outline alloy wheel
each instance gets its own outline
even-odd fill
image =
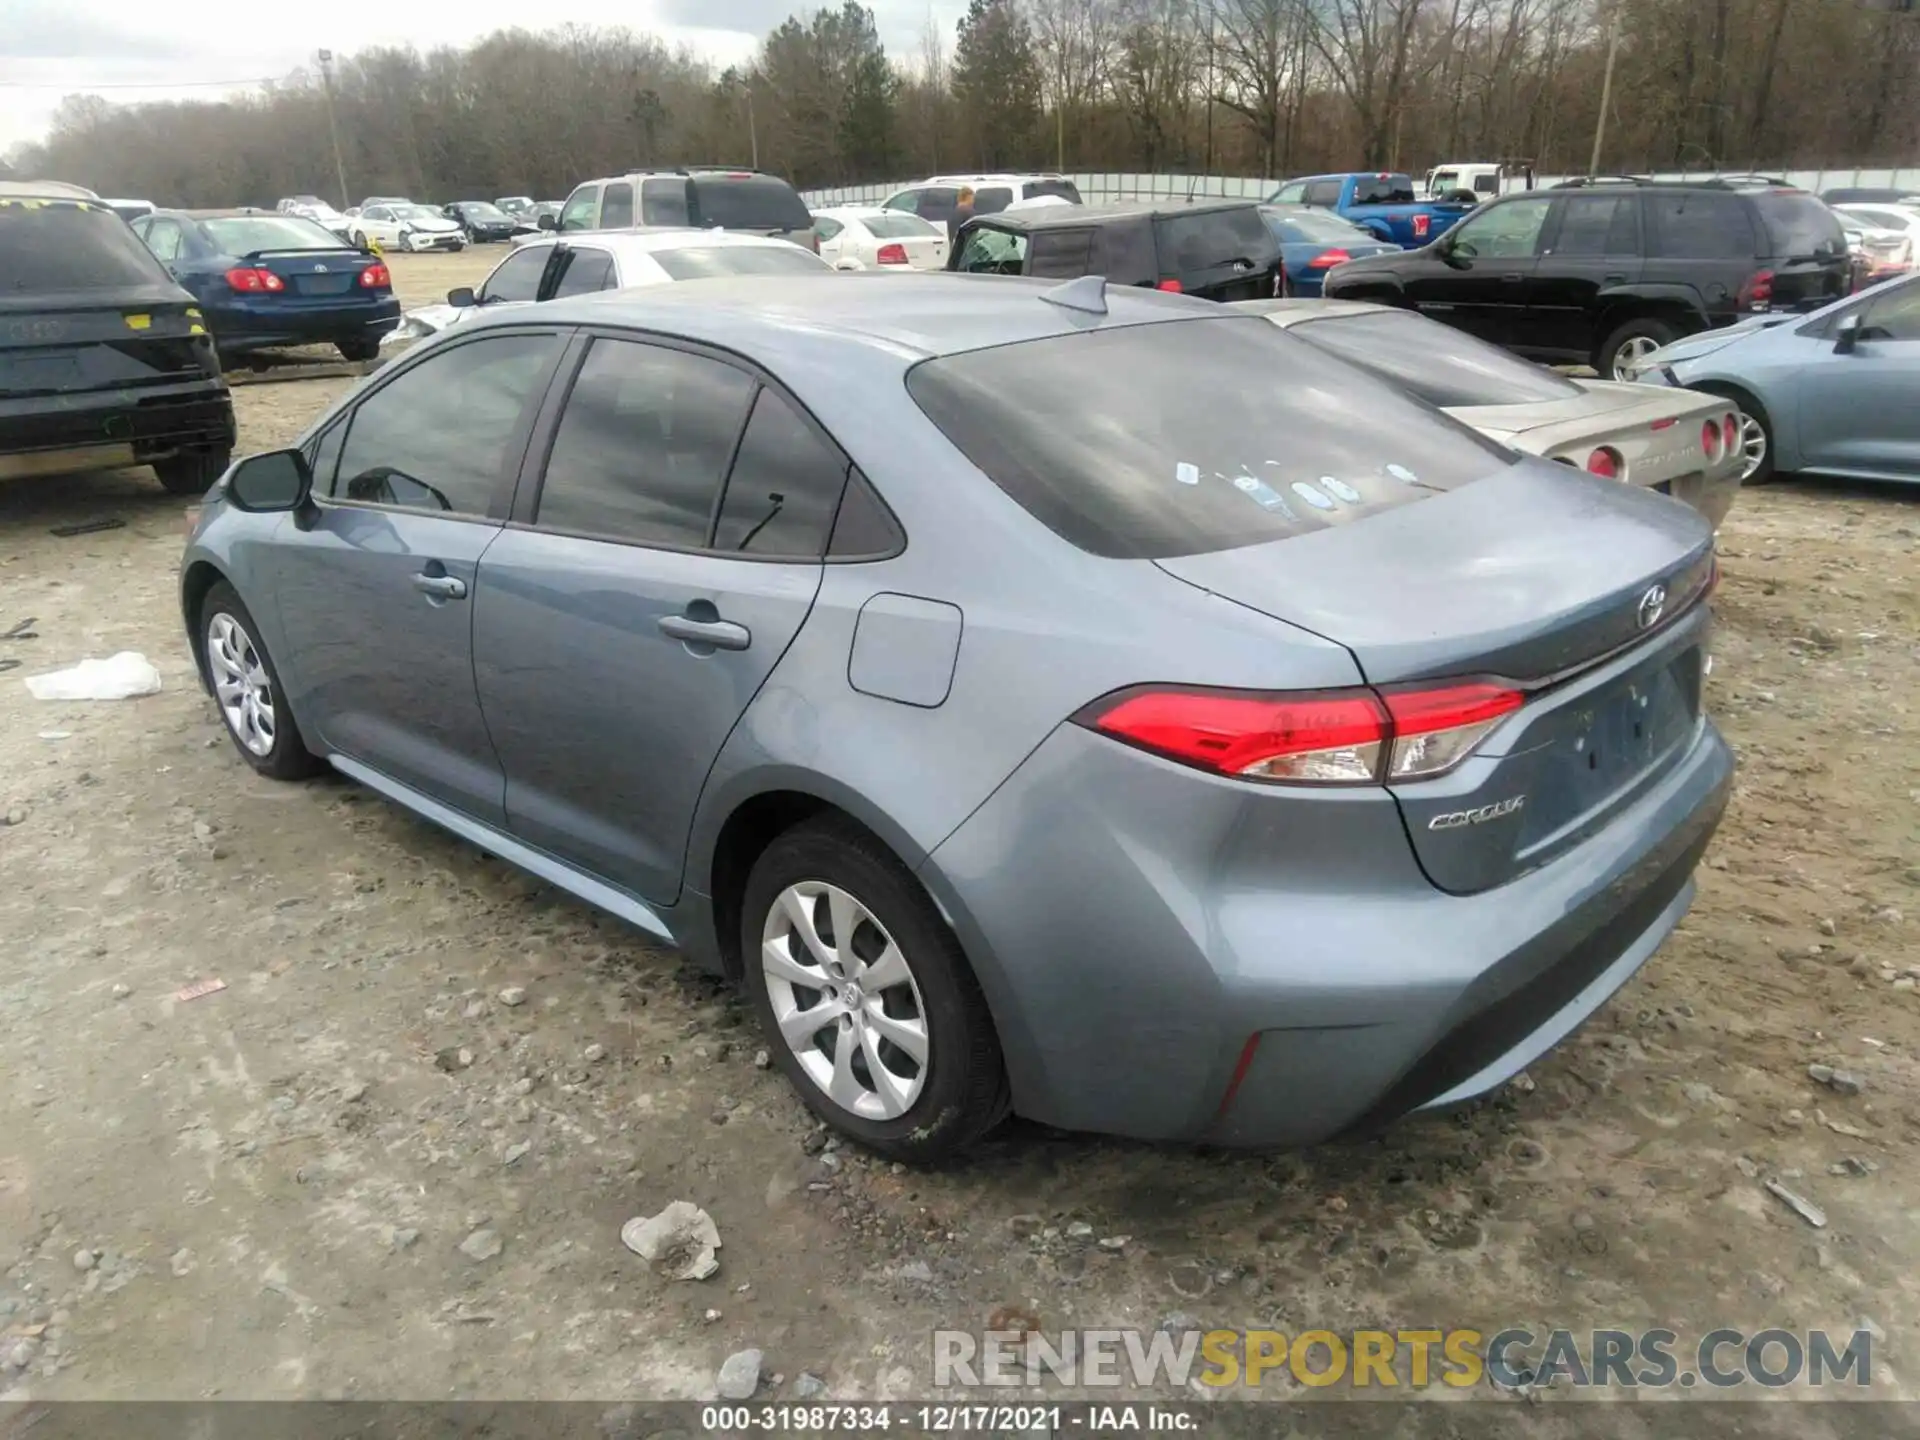
[[[907,958],[872,912],[854,894],[826,882],[802,881],[779,892],[762,926],[761,962],[774,1021],[807,1078],[840,1109],[870,1120],[892,1120],[906,1113],[920,1096],[927,1078],[930,1052],[929,1029],[921,993]]]
[[[1738,416],[1743,462],[1741,477],[1743,483],[1750,478],[1761,468],[1767,457],[1767,436],[1764,428],[1758,419],[1740,410]]]
[[[1661,342],[1650,336],[1639,335],[1631,337],[1622,343],[1615,356],[1612,379],[1624,381],[1631,379],[1630,371],[1635,364],[1662,347]]]
[[[207,632],[207,653],[217,700],[230,730],[247,752],[264,759],[273,751],[277,730],[272,684],[259,651],[243,626],[229,613],[220,610],[212,616]]]

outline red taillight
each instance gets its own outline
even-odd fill
[[[1677,417],[1668,417],[1652,422],[1650,428],[1657,432],[1670,428],[1677,423]]]
[[[1774,274],[1764,270],[1755,273],[1744,282],[1739,293],[1739,304],[1745,309],[1764,310],[1770,307],[1773,294]]]
[[[1260,780],[1312,784],[1370,784],[1429,778],[1456,766],[1497,722],[1524,702],[1521,692],[1478,681],[1419,691],[1349,690],[1288,695],[1189,689],[1133,690],[1076,718],[1107,735],[1174,760],[1225,775]]]
[[[877,263],[881,265],[907,265],[909,261],[904,245],[900,243],[889,243],[879,247],[876,254]]]
[[[1585,468],[1591,473],[1605,478],[1614,479],[1620,478],[1622,462],[1618,453],[1610,448],[1602,447],[1592,452],[1587,460]]]
[[[1181,282],[1177,279],[1166,279],[1159,281],[1157,287],[1160,291],[1172,293],[1181,293],[1183,289]]]
[[[1721,424],[1722,435],[1725,448],[1730,451],[1734,449],[1739,437],[1739,429],[1735,416],[1730,413],[1723,417]]]
[[[806,237],[807,246],[813,253],[818,254],[820,245],[820,238],[816,232],[808,231]]]
[[[1722,442],[1720,425],[1715,419],[1708,419],[1703,423],[1701,433],[1702,447],[1708,460],[1712,461],[1718,458]]]
[[[285,282],[280,276],[263,268],[242,268],[229,269],[225,276],[226,281],[233,291],[244,293],[279,292],[285,290]]]
[[[1318,270],[1327,269],[1352,259],[1348,251],[1336,248],[1319,253],[1308,261],[1308,268]]]
[[[367,288],[389,288],[391,284],[391,273],[383,263],[375,263],[362,271],[358,282],[360,286]]]

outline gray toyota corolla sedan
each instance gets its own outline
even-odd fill
[[[1679,920],[1729,787],[1731,756],[1700,707],[1714,562],[1708,525],[1680,503],[1511,451],[1254,316],[1159,292],[971,276],[830,276],[708,281],[556,302],[459,326],[370,376],[290,450],[248,458],[212,490],[183,558],[182,602],[194,652],[244,761],[275,778],[336,770],[745,982],[783,1069],[819,1116],[882,1153],[927,1160],[969,1142],[1010,1110],[1066,1128],[1236,1144],[1305,1143],[1488,1091],[1560,1040],[1642,965]]]

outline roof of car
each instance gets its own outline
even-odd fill
[[[45,180],[12,181],[0,180],[0,197],[38,198],[95,201],[99,201],[100,197],[89,189],[66,182]]]
[[[1137,287],[1108,286],[1106,316],[1097,316],[1044,299],[1061,281],[934,272],[904,275],[823,271],[818,275],[764,276],[704,279],[548,301],[537,307],[542,323],[629,324],[741,351],[781,369],[826,365],[859,352],[888,354],[905,365],[930,357],[1100,328],[1223,317],[1230,312],[1216,303]],[[524,310],[476,316],[468,325],[526,322]]]
[[[1303,321],[1383,313],[1410,313],[1398,307],[1370,302],[1317,299],[1261,299],[1229,302],[1229,308],[1262,316],[1284,328]]]
[[[1068,177],[1058,172],[981,172],[977,173],[959,173],[935,175],[914,183],[918,185],[945,184],[1023,183],[1031,180],[1062,181]]]
[[[288,218],[283,212],[257,207],[235,207],[194,209],[161,207],[155,210],[155,215],[196,220],[261,217]]]
[[[1241,209],[1258,209],[1258,202],[1250,199],[1211,198],[1186,204],[1147,201],[1118,203],[1098,206],[1051,206],[1002,211],[975,217],[969,224],[983,223],[998,228],[1035,229],[1108,224],[1130,219],[1176,218],[1181,216]]]
[[[611,230],[571,231],[561,235],[546,233],[518,248],[556,242],[589,243],[627,253],[641,254],[700,246],[778,246],[798,249],[785,239],[743,232],[687,227],[635,227]]]

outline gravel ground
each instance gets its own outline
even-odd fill
[[[1741,753],[1741,780],[1688,921],[1635,982],[1523,1083],[1469,1112],[1406,1122],[1378,1140],[1273,1156],[1117,1144],[1011,1123],[964,1166],[917,1174],[826,1145],[778,1076],[755,1065],[760,1040],[741,1001],[643,938],[343,782],[275,786],[243,768],[194,682],[174,599],[184,506],[134,470],[0,487],[0,632],[31,616],[36,638],[0,642],[25,667],[0,682],[0,1396],[69,1398],[710,1397],[723,1359],[748,1345],[765,1352],[764,1396],[786,1396],[808,1371],[840,1398],[925,1394],[929,1330],[1028,1311],[1044,1325],[1154,1325],[1172,1311],[1226,1326],[1593,1325],[1875,1328],[1880,1392],[1920,1395],[1910,1347],[1920,1321],[1920,1068],[1920,541],[1920,494],[1788,483],[1743,496],[1722,534],[1724,574],[1709,705]],[[699,1283],[662,1280],[619,1244],[620,1224],[679,1198],[709,1210],[723,1239],[718,1274]],[[163,672],[162,694],[119,704],[36,703],[19,678],[128,648]],[[237,390],[244,449],[285,443],[348,382],[337,378]],[[500,256],[492,249],[395,263],[410,302],[474,281]],[[1815,1230],[1761,1186],[1772,1175],[1824,1209],[1830,1224]],[[1853,1071],[1863,1088],[1844,1095],[1808,1077],[1813,1063]],[[99,517],[123,527],[60,539],[49,528]]]

